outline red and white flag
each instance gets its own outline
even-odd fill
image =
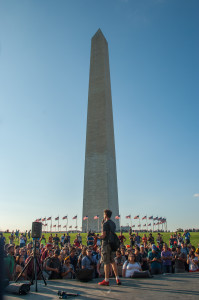
[[[88,216],[86,216],[82,218],[84,219],[82,220],[87,220],[88,218]]]
[[[148,226],[151,226],[151,223],[149,223]]]
[[[59,217],[56,217],[55,220],[59,220]]]
[[[43,218],[42,221],[46,221],[46,218]]]
[[[120,215],[116,216],[115,215],[115,219],[120,219]]]
[[[132,227],[135,227],[135,225],[132,225]]]
[[[53,225],[53,227],[56,227],[56,225]]]
[[[145,227],[146,225],[147,224],[142,225]]]
[[[135,219],[139,219],[139,215],[138,215],[133,218]]]
[[[73,219],[77,219],[77,215],[72,218]]]
[[[139,227],[141,227],[140,223],[138,226]]]
[[[75,228],[78,228],[78,226],[75,226]]]
[[[147,216],[144,216],[142,219],[142,220],[147,219]]]
[[[99,215],[98,215],[94,216],[95,221],[97,219],[99,219]]]
[[[153,216],[151,216],[150,215],[149,220],[153,219]]]
[[[66,228],[66,225],[64,225],[63,228]]]
[[[50,217],[46,219],[48,220],[47,221],[51,220],[51,217]]]
[[[69,228],[72,228],[72,226],[69,226]]]
[[[67,216],[64,216],[62,219],[65,220],[63,219],[67,219]]]
[[[131,217],[131,215],[127,215],[126,218],[126,219],[130,219]]]

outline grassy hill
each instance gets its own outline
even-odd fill
[[[191,244],[195,246],[196,247],[198,247],[199,241],[199,232],[192,232],[191,235]],[[170,235],[173,233],[162,233],[163,238],[164,242],[169,243],[169,241]],[[87,235],[86,233],[82,233],[81,235],[82,237],[82,241],[85,246],[86,244],[86,239]],[[125,236],[127,240],[126,240],[125,244],[130,244],[129,239],[129,235],[128,233],[124,233],[124,237]],[[4,235],[6,238],[6,243],[9,243],[9,239],[10,233],[4,233]],[[72,244],[76,236],[76,233],[72,233],[70,234],[71,238],[71,242]],[[50,233],[44,233],[44,235],[46,239],[47,242],[49,237]],[[156,242],[157,233],[153,233],[155,240]],[[16,239],[15,244],[18,245],[19,243],[18,239],[17,241]],[[58,233],[58,236],[61,237],[63,233]],[[140,233],[141,238],[143,235],[143,233]],[[147,237],[148,237],[149,233],[146,233]],[[32,241],[32,237],[29,241],[27,242]],[[55,234],[53,231],[53,236],[55,236]]]

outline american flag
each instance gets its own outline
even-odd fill
[[[131,217],[131,215],[127,215],[126,218],[126,219],[130,219]]]
[[[67,219],[67,216],[64,216],[62,219],[65,220],[63,219]]]
[[[61,225],[58,225],[58,227],[61,227]]]
[[[50,216],[48,219],[47,217],[47,221],[52,219],[51,218]]]
[[[116,216],[115,215],[115,219],[120,219],[120,215]]]
[[[44,226],[47,226],[47,224],[44,224]]]
[[[150,215],[149,220],[153,219],[153,216],[151,216]]]
[[[149,223],[148,226],[151,226],[151,223]]]
[[[139,227],[141,227],[140,223],[138,226]]]
[[[77,215],[72,218],[73,219],[77,219]]]
[[[156,217],[152,220],[158,220],[158,217]]]
[[[94,217],[95,220],[99,219],[99,215],[97,215],[95,216]]]
[[[87,220],[88,218],[88,216],[86,216],[82,218],[84,219],[82,220]]]
[[[133,218],[135,219],[139,219],[139,215],[138,215]]]
[[[161,217],[157,219],[159,220],[157,221],[162,221],[162,217]]]
[[[41,221],[41,217],[40,219],[37,219],[37,222]]]
[[[75,226],[75,228],[78,228],[78,226]]]
[[[43,218],[42,221],[46,221],[46,218]]]
[[[66,228],[66,225],[64,225],[63,228]]]
[[[147,216],[144,216],[142,219],[142,220],[147,219]]]
[[[132,227],[135,227],[135,225],[132,225]]]
[[[69,226],[69,228],[72,228],[72,226]]]
[[[146,225],[147,224],[142,225],[145,227]]]
[[[53,227],[56,227],[56,225],[53,225]]]
[[[59,220],[59,217],[56,217],[55,220]]]

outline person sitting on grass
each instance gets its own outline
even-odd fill
[[[130,253],[128,257],[128,261],[127,261],[123,264],[122,277],[127,277],[125,278],[133,277],[134,274],[137,270],[138,272],[142,271],[140,264],[137,261],[136,263],[136,258],[135,254],[131,253]]]
[[[81,265],[82,269],[92,269],[93,271],[93,275],[94,273],[95,267],[95,263],[92,256],[92,251],[91,249],[87,249],[86,252],[86,256],[83,257]]]
[[[72,246],[70,253],[70,257],[69,255],[70,259],[70,263],[73,265],[74,271],[76,271],[78,260],[76,253],[76,249],[73,247]]]

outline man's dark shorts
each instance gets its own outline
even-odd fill
[[[111,248],[109,244],[105,244],[107,245],[102,245],[101,257],[101,261],[105,264],[115,263],[114,262],[115,260],[114,259],[116,255],[116,252],[111,250]]]

